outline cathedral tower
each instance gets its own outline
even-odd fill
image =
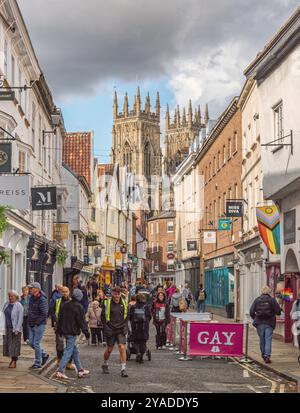
[[[142,108],[140,89],[138,86],[132,110],[130,110],[127,93],[125,94],[122,114],[118,112],[118,98],[115,92],[113,108],[114,119],[112,135],[112,158],[114,163],[118,163],[120,167],[127,166],[127,171],[135,174],[149,178],[153,175],[161,175],[161,160],[160,137],[160,104],[159,93],[157,93],[156,99],[155,112],[151,112],[151,103],[149,93],[146,97],[145,102],[145,107]]]

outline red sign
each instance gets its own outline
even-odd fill
[[[243,324],[204,323],[191,322],[190,327],[189,355],[200,356],[208,356],[243,357],[243,334],[244,328]]]
[[[180,320],[180,334],[179,351],[182,353],[184,353],[185,347],[185,340],[186,336],[185,334],[185,330],[187,327],[187,322],[182,320]]]
[[[174,259],[175,258],[175,254],[173,252],[169,252],[167,255],[167,258],[170,259]]]

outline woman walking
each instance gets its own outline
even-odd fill
[[[97,301],[93,301],[92,306],[88,311],[88,323],[91,333],[91,341],[92,345],[99,345],[103,343],[103,325],[101,319],[102,308],[99,307],[99,302]]]
[[[23,323],[23,339],[24,343],[28,344],[29,342],[29,333],[28,316],[29,302],[30,298],[29,289],[26,285],[22,289],[22,293],[23,293],[20,301],[22,305],[24,310]]]
[[[16,368],[16,364],[21,351],[21,337],[23,321],[23,316],[24,312],[23,307],[19,301],[18,302],[19,296],[16,291],[10,291],[8,294],[8,302],[4,303],[3,312],[5,316],[5,334],[3,338],[3,356],[12,358],[8,368]]]
[[[154,302],[152,307],[153,323],[156,328],[156,348],[161,349],[165,347],[166,343],[166,327],[170,322],[170,309],[169,305],[167,301],[166,294],[162,292],[157,294],[157,298]]]

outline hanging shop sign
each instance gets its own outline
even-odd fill
[[[221,231],[229,231],[230,229],[231,222],[230,219],[219,219],[218,224],[218,230]]]
[[[203,234],[203,240],[204,244],[215,244],[216,242],[216,232],[214,231],[204,231]]]
[[[8,90],[6,91],[0,91],[0,101],[13,101],[15,98],[15,92],[13,91]]]
[[[11,143],[0,143],[0,173],[11,173],[11,164],[12,152],[12,148]]]
[[[187,241],[187,250],[190,251],[197,251],[197,241]]]
[[[13,209],[25,210],[29,210],[30,207],[29,202],[29,175],[25,176],[0,176],[0,205],[9,207]]]
[[[53,240],[59,241],[63,241],[68,239],[68,223],[54,223],[53,226]]]
[[[278,209],[276,205],[272,205],[274,206],[269,206],[257,207],[256,212],[257,219],[260,235],[264,243],[268,249],[272,254],[280,254],[280,214]]]
[[[116,252],[115,255],[115,265],[118,266],[122,266],[122,253],[120,252]]]
[[[98,240],[97,235],[94,235],[91,234],[87,235],[85,239],[86,243],[86,246],[97,246],[98,244]]]
[[[32,205],[32,210],[56,210],[57,208],[56,187],[36,187],[31,189]]]
[[[226,217],[242,217],[243,215],[243,201],[226,201]]]

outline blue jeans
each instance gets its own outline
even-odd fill
[[[79,352],[76,344],[76,340],[77,336],[67,335],[66,337],[65,335],[66,341],[66,346],[64,351],[63,356],[60,362],[58,370],[59,372],[63,373],[65,369],[71,358],[72,356],[74,361],[74,362],[78,371],[83,369],[79,358]]]
[[[259,336],[260,340],[260,348],[262,357],[266,357],[270,358],[271,357],[272,345],[272,341],[273,329],[271,326],[264,324],[257,326],[257,332]]]
[[[197,301],[197,309],[198,313],[204,313],[205,311],[205,302],[203,301]]]
[[[29,327],[29,344],[35,351],[35,358],[34,365],[41,367],[42,361],[42,357],[48,356],[47,355],[47,354],[41,347],[41,341],[43,337],[45,331],[46,325],[44,324],[40,324],[42,325],[31,327]]]

